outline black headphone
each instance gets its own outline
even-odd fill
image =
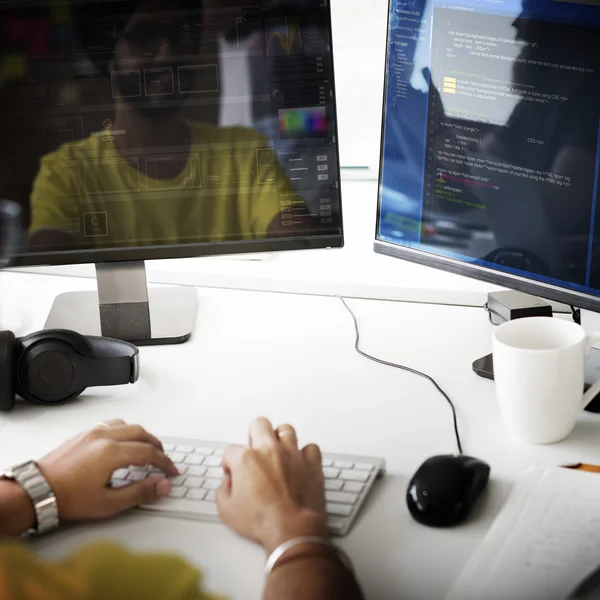
[[[49,405],[64,403],[77,397],[88,387],[118,385],[137,382],[139,375],[139,352],[137,347],[127,342],[103,337],[85,336],[70,330],[45,330],[17,339],[11,331],[0,331],[0,411],[10,411],[15,403],[15,395],[38,404]]]

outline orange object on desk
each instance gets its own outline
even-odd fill
[[[583,463],[579,463],[571,465],[563,465],[563,468],[569,468],[567,469],[577,470],[596,473],[600,473],[600,466],[596,465],[592,465]]]

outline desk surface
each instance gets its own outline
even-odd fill
[[[504,501],[516,476],[530,464],[548,466],[573,461],[600,462],[600,417],[583,413],[574,434],[564,443],[543,447],[527,447],[507,437],[495,401],[493,383],[473,375],[471,361],[491,350],[491,326],[483,309],[359,300],[349,301],[359,320],[365,351],[420,369],[435,377],[457,405],[465,451],[492,464],[492,481],[469,522],[457,529],[437,531],[412,522],[403,499],[409,478],[426,458],[455,451],[450,409],[428,381],[365,360],[353,351],[354,334],[350,317],[337,298],[200,288],[197,328],[191,341],[181,346],[141,348],[142,374],[137,385],[93,390],[72,404],[46,410],[20,402],[14,412],[0,416],[0,455],[2,464],[41,455],[72,435],[104,419],[118,417],[141,424],[158,434],[245,443],[248,422],[261,414],[277,423],[290,422],[297,426],[301,443],[318,442],[324,450],[382,456],[387,460],[388,475],[380,482],[354,530],[340,542],[353,558],[367,596],[379,600],[434,600],[442,597],[472,553]],[[209,586],[238,600],[258,600],[262,586],[263,551],[220,526],[131,514],[111,522],[67,528],[35,543],[41,555],[57,557],[91,540],[110,538],[138,550],[169,550],[179,552],[204,570]],[[41,327],[56,293],[91,288],[90,280],[1,272],[0,277],[0,322],[5,329],[12,325],[20,335]]]

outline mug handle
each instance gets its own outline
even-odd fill
[[[582,403],[583,404],[582,408],[585,409],[588,405],[600,392],[600,378],[590,387],[584,395]],[[586,341],[586,357],[589,353],[589,352],[595,343],[600,342],[600,332],[587,336]]]

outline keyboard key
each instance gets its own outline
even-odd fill
[[[357,463],[353,466],[355,470],[366,471],[370,472],[374,470],[375,466],[369,463]]]
[[[186,498],[177,498],[167,497],[147,505],[143,505],[144,509],[155,511],[168,514],[168,512],[189,514],[192,517],[196,515],[210,518],[212,520],[219,516],[215,502],[206,502],[194,500]]]
[[[221,484],[221,481],[216,479],[206,479],[203,484],[203,488],[209,490],[215,490],[219,488]]]
[[[169,495],[170,498],[181,498],[185,496],[187,492],[187,489],[183,487],[173,487]]]
[[[213,450],[212,448],[202,447],[197,447],[195,448],[195,452],[196,454],[207,455],[211,455],[213,454]]]
[[[210,468],[206,470],[205,476],[208,478],[215,478],[221,480],[224,474],[223,468],[215,467],[214,468]]]
[[[147,465],[143,465],[145,466],[130,466],[129,469],[130,472],[146,472],[149,470],[149,466]]]
[[[352,482],[346,482],[344,485],[343,490],[346,492],[354,493],[358,494],[362,493],[362,492],[364,488],[364,484]]]
[[[204,460],[202,464],[209,467],[220,467],[222,464],[222,458],[214,456],[209,456],[204,459]]]
[[[148,472],[149,475],[159,475],[164,474],[162,470],[156,467],[151,467]]]
[[[342,470],[340,476],[341,479],[346,480],[363,482],[367,482],[369,478],[369,474],[365,472],[360,471],[346,470]]]
[[[336,479],[340,474],[340,469],[330,468],[324,468],[323,470],[323,474],[326,479]]]
[[[175,463],[175,466],[178,470],[179,474],[183,474],[186,473],[187,469],[188,468],[186,464],[182,463]]]
[[[114,479],[112,480],[111,481],[111,488],[116,489],[120,489],[118,488],[124,487],[131,484],[131,481],[127,481],[122,479]]]
[[[112,478],[117,479],[125,480],[129,471],[128,469],[121,468],[113,472],[112,477]]]
[[[190,489],[187,493],[185,497],[190,498],[196,500],[204,500],[207,494],[207,491],[202,489]]]
[[[322,466],[325,467],[332,467],[333,465],[333,461],[328,459],[322,459]]]
[[[199,466],[190,466],[185,468],[187,468],[187,475],[194,476],[204,476],[207,470],[205,467]]]
[[[174,444],[167,443],[163,443],[163,448],[164,452],[173,451],[175,448]]]
[[[170,479],[170,483],[171,481],[172,486],[180,486],[184,485],[184,484],[186,477],[181,475],[171,478]]]
[[[131,471],[128,473],[127,480],[130,481],[140,481],[146,479],[147,474],[146,471]]]
[[[203,455],[190,454],[188,455],[187,455],[184,462],[187,464],[194,464],[198,465],[203,463],[204,459]]]
[[[190,477],[188,476],[185,480],[185,481],[184,485],[189,488],[201,488],[205,480],[201,477]]]
[[[225,449],[221,448],[219,448],[214,450],[214,455],[216,456],[220,456],[222,457],[224,455]]]
[[[358,499],[358,495],[342,492],[326,491],[326,502],[354,505]]]
[[[352,469],[354,464],[352,462],[344,461],[336,461],[333,466],[337,468],[344,469]]]
[[[166,455],[170,458],[172,462],[177,463],[184,462],[185,456],[183,453],[173,452],[166,452]]]
[[[338,516],[350,516],[353,510],[352,506],[332,503],[328,503],[326,509],[328,514]]]
[[[186,454],[193,453],[194,451],[194,447],[192,446],[187,446],[181,445],[183,446],[177,446],[175,450],[177,451],[175,452],[180,452]]]
[[[328,527],[331,532],[335,534],[341,534],[345,529],[347,522],[346,520],[329,516],[327,520]]]
[[[344,485],[344,482],[340,480],[334,479],[326,479],[325,482],[325,490],[337,491],[341,491]]]
[[[206,497],[206,501],[213,502],[213,504],[216,500],[216,496],[215,492],[211,490],[211,491],[208,492]]]

